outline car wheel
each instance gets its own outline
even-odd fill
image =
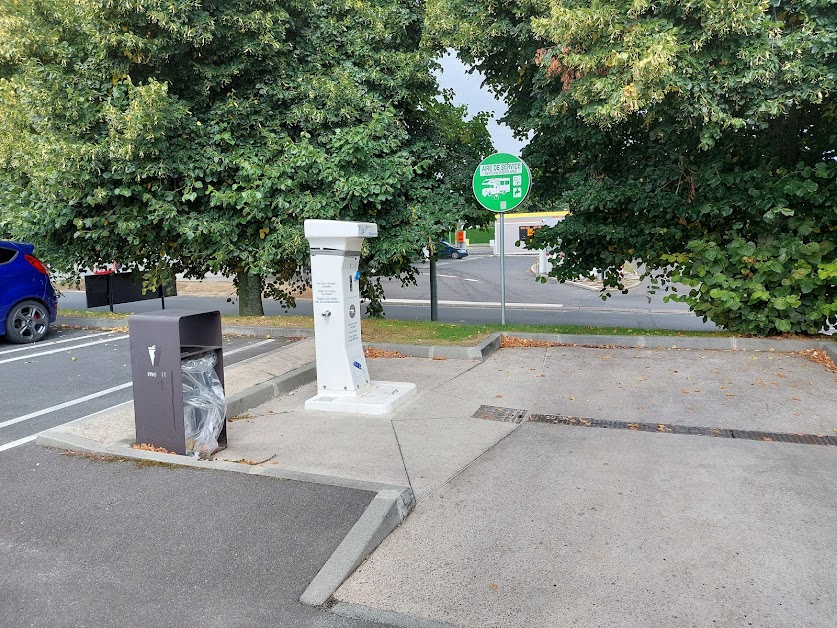
[[[49,326],[49,314],[46,306],[36,301],[28,300],[17,304],[9,312],[5,322],[6,330],[6,336],[10,342],[20,344],[37,342],[46,336]]]
[[[451,258],[454,259],[458,259],[460,258],[460,254],[457,252],[455,251],[451,253]]]

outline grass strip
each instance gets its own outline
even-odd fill
[[[362,329],[363,340],[367,342],[394,343],[425,345],[474,345],[494,332],[514,332],[577,335],[584,334],[610,336],[619,335],[634,336],[713,337],[735,335],[727,332],[709,331],[684,331],[615,327],[602,327],[571,325],[546,325],[488,324],[478,325],[423,321],[408,321],[389,319],[364,319]],[[285,316],[221,316],[224,325],[261,327],[313,328],[313,317],[289,315]],[[89,318],[104,318],[114,320],[125,320],[129,314],[63,309],[61,315],[70,317]]]

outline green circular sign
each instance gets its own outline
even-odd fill
[[[523,202],[529,192],[531,181],[529,167],[519,158],[507,153],[496,153],[484,159],[477,168],[473,177],[473,191],[478,202],[484,207],[492,211],[501,213],[514,209]]]

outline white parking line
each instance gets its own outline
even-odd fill
[[[59,410],[86,402],[132,386],[132,382],[128,382],[72,400],[46,408],[15,418],[0,422],[0,429],[9,426]],[[225,355],[231,355],[276,341],[273,339],[268,339],[263,341],[249,345],[237,348],[225,353]]]
[[[439,300],[438,305],[457,307],[471,307],[475,308],[488,307],[500,307],[500,302],[479,302],[461,301]],[[512,303],[506,302],[506,308],[533,309],[559,309],[564,307],[564,304],[548,303]],[[384,305],[426,305],[430,304],[430,300],[414,299],[383,299]]]
[[[17,447],[32,441],[36,439],[39,434],[36,434],[25,437],[5,444],[0,446],[0,452]]]
[[[0,422],[0,428],[6,427],[33,418],[82,403],[132,386],[133,385],[129,382],[75,399],[12,419]]]
[[[16,361],[24,360],[36,357],[63,352],[67,352],[81,348],[105,343],[128,339],[127,335],[119,337],[110,337],[106,339],[85,343],[78,345],[51,350],[17,357],[0,360],[0,365]]]
[[[463,281],[474,282],[480,282],[482,281],[476,279],[470,278],[464,278],[460,276],[437,273],[438,278],[439,277],[457,279],[459,279]]]
[[[6,350],[0,351],[0,355],[29,350],[36,349],[46,346],[50,346],[63,343],[72,342],[94,337],[101,337],[101,336],[113,334],[115,332],[105,332],[103,333],[98,333],[72,337],[60,340],[46,341]]]
[[[239,352],[247,350],[267,344],[274,342],[277,339],[269,339],[256,343],[255,343],[229,351],[224,351],[223,355],[225,356],[232,355]]]
[[[25,444],[33,441],[40,435],[49,431],[54,428],[47,428],[47,429],[2,445],[0,445],[0,452],[8,450]],[[127,401],[84,416],[64,424],[65,425],[82,421],[97,414],[131,403],[130,401]]]

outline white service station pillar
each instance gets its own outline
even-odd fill
[[[377,224],[371,223],[324,220],[304,220],[304,234],[310,243],[318,394],[305,402],[305,409],[378,415],[390,412],[416,394],[416,385],[411,383],[370,381],[361,339],[359,280],[359,259],[363,239],[377,236]]]

